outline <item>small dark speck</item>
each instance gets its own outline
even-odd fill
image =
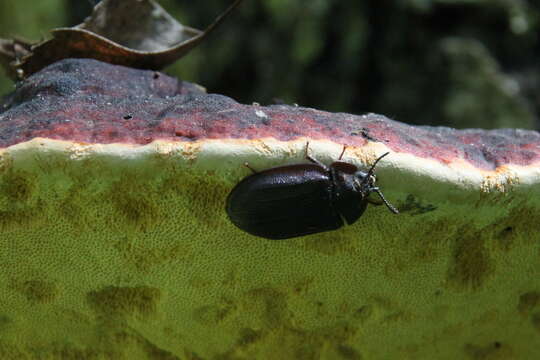
[[[266,125],[270,125],[270,119],[266,118],[265,117],[262,121],[263,124]]]
[[[379,141],[379,140],[370,135],[369,130],[370,129],[365,128],[361,128],[361,129],[351,132],[351,135],[354,136],[360,135],[367,140],[376,142]]]
[[[501,347],[501,343],[497,341],[495,342],[494,343],[494,347],[496,348],[500,348]]]
[[[123,119],[128,120],[132,119],[133,118],[132,114],[127,114],[123,116]]]
[[[157,72],[154,72],[153,77],[153,79],[158,79],[160,76],[161,75]]]

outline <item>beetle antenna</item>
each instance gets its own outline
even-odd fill
[[[347,147],[347,145],[344,145],[341,153],[338,159],[339,162],[342,158]]]
[[[373,174],[375,168],[377,164],[381,159],[389,154],[389,152],[386,153],[382,155],[374,162],[369,170],[367,175],[362,182],[362,185],[368,182],[370,178]]]
[[[381,159],[389,154],[389,152],[386,153],[382,155],[377,159],[376,160],[372,165],[369,171],[368,172],[368,176],[374,175],[373,174],[373,172],[377,164]]]
[[[379,189],[378,187],[374,187],[373,189],[372,187],[372,191],[375,191],[380,197],[384,203],[389,209],[389,210],[395,214],[399,214],[399,211],[387,201],[382,193]]]

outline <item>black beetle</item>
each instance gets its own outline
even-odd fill
[[[269,239],[286,239],[316,233],[338,229],[346,223],[350,225],[357,221],[366,209],[368,202],[379,205],[383,205],[368,198],[371,192],[376,192],[389,209],[396,214],[400,213],[388,203],[375,183],[374,169],[377,162],[390,153],[385,153],[376,160],[367,173],[360,170],[354,165],[341,160],[345,150],[345,145],[339,159],[328,167],[308,155],[308,142],[305,156],[311,163],[280,166],[257,172],[247,165],[255,174],[246,177],[236,185],[227,198],[226,209],[228,216],[232,223],[242,230],[253,235]]]

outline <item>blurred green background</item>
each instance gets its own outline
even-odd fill
[[[244,0],[239,9],[201,46],[166,70],[171,75],[203,85],[209,92],[227,95],[243,103],[257,102],[267,104],[281,101],[336,112],[360,113],[375,112],[411,124],[440,125],[460,128],[471,127],[493,128],[506,127],[539,129],[540,91],[540,42],[538,36],[540,28],[540,3],[531,1],[515,0]],[[47,37],[51,28],[78,24],[90,11],[90,2],[86,0],[0,0],[0,38],[16,35],[35,40]],[[160,0],[160,4],[182,23],[202,29],[230,4],[233,0]],[[0,78],[0,94],[13,90],[13,83],[2,74]]]

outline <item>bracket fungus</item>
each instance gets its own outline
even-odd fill
[[[206,94],[200,87],[151,71],[131,69],[90,60],[67,59],[53,64],[25,79],[0,105],[0,353],[2,358],[229,359],[540,359],[540,165],[540,133],[520,130],[465,130],[409,126],[375,114],[359,116],[284,105],[242,105],[222,95]],[[378,183],[402,214],[395,216],[383,206],[370,206],[357,222],[340,230],[280,241],[263,240],[240,231],[228,221],[224,206],[228,192],[250,171],[242,165],[247,161],[256,169],[302,162],[306,140],[310,141],[310,154],[327,165],[337,159],[345,143],[348,147],[343,159],[364,169],[385,151],[391,153],[378,163]]]

